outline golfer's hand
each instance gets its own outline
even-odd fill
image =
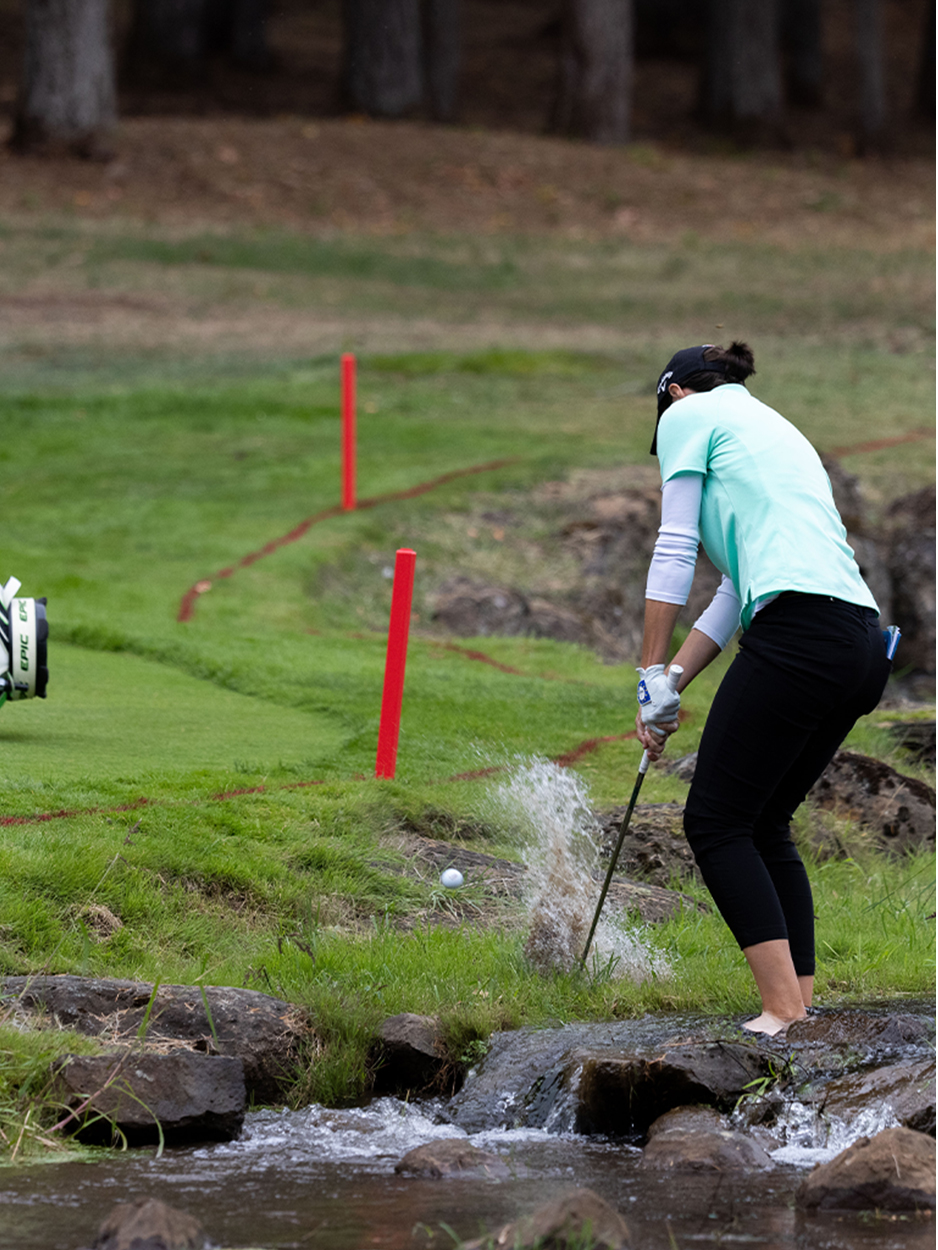
[[[657,725],[646,724],[642,719],[641,711],[636,715],[636,724],[637,736],[642,746],[648,753],[650,760],[655,761],[660,758],[664,751],[670,734],[676,732],[679,727],[679,722],[675,720]]]

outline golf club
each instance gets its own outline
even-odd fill
[[[603,906],[616,866],[619,855],[626,835],[642,784],[650,762],[647,750],[643,752],[636,780],[625,815],[622,821],[617,842],[613,852],[589,933],[580,962],[584,968]],[[672,664],[667,675],[668,684],[672,690],[676,690],[679,681],[683,673],[683,667]]]

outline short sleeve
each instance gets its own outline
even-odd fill
[[[661,470],[662,481],[666,482],[678,474],[689,472],[707,475],[713,429],[711,406],[698,404],[698,396],[688,396],[671,405],[662,416],[657,435],[657,453]]]

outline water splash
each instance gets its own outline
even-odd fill
[[[787,1106],[770,1131],[781,1141],[780,1147],[770,1152],[774,1161],[802,1167],[810,1167],[830,1160],[862,1137],[873,1137],[881,1131],[900,1125],[891,1104],[887,1102],[863,1109],[848,1119],[822,1113],[814,1106],[795,1100]]]
[[[503,817],[520,830],[528,869],[525,899],[530,919],[524,954],[542,972],[573,969],[581,957],[600,893],[599,827],[593,815],[585,782],[575,773],[545,759],[534,757],[521,760],[513,767],[507,780],[495,788],[493,798]],[[590,963],[610,975],[638,982],[670,972],[666,959],[649,948],[641,930],[627,927],[604,915],[598,923]]]

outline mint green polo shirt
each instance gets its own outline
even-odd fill
[[[833,498],[829,479],[813,446],[788,420],[755,398],[740,384],[729,384],[676,401],[664,412],[658,428],[657,449],[663,483],[686,471],[704,474],[699,537],[714,565],[731,579],[742,604],[741,623],[747,629],[759,600],[787,591],[826,595],[879,610],[860,573]]]

